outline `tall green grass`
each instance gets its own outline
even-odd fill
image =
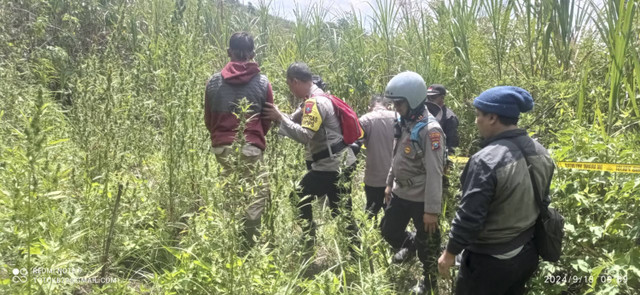
[[[495,0],[488,0],[484,2],[485,11],[493,29],[493,34],[492,38],[494,50],[493,49],[496,66],[496,72],[500,81],[502,78],[502,71],[504,59],[507,55],[509,42],[508,35],[509,26],[513,9],[514,9],[515,1],[508,1],[503,4],[503,1]]]
[[[629,54],[628,45],[631,40],[634,16],[638,5],[636,1],[610,1],[605,3],[601,14],[597,14],[595,20],[602,39],[605,40],[609,54],[610,65],[609,67],[610,91],[608,103],[607,130],[611,132],[614,121],[614,112],[620,109],[619,103],[621,94],[620,91],[623,81],[623,75],[626,61]],[[593,2],[592,5],[597,6]],[[636,101],[634,96],[633,101]]]

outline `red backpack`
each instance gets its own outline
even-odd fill
[[[348,104],[339,98],[335,96],[328,94],[322,94],[320,95],[330,99],[339,118],[342,131],[343,141],[347,144],[351,144],[362,137],[364,132],[359,122],[357,114],[353,110]]]

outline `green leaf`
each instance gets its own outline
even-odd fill
[[[595,288],[596,285],[599,280],[597,279],[604,268],[606,268],[607,265],[603,264],[593,269],[591,273],[591,277],[594,278],[592,283],[591,284],[591,288]]]
[[[572,266],[574,270],[584,273],[587,272],[589,272],[590,268],[588,264],[585,260],[581,259],[574,260],[576,261],[571,262],[571,266]]]
[[[66,142],[70,139],[69,138],[66,138],[57,140],[53,141],[51,141],[47,144],[51,146]]]
[[[63,195],[62,193],[64,192],[60,191],[54,191],[45,194],[44,197],[47,197],[51,199],[51,200],[55,200],[62,199],[68,197],[67,195]]]

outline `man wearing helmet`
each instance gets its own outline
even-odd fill
[[[393,257],[400,255],[411,255],[417,250],[419,259],[423,264],[424,282],[417,286],[417,293],[429,292],[438,293],[437,282],[437,256],[441,241],[438,223],[438,217],[441,211],[443,169],[445,158],[444,153],[445,145],[443,132],[438,122],[425,108],[425,100],[427,96],[427,87],[422,77],[415,72],[403,72],[392,78],[385,89],[385,97],[393,101],[397,113],[401,116],[396,125],[395,140],[392,163],[387,180],[385,195],[388,204],[381,224],[383,238],[399,252]],[[412,218],[416,231],[416,236],[407,233],[406,227]]]

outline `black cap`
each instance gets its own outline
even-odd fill
[[[443,85],[439,84],[434,84],[430,86],[429,86],[427,90],[427,96],[433,96],[446,95],[446,89]]]

